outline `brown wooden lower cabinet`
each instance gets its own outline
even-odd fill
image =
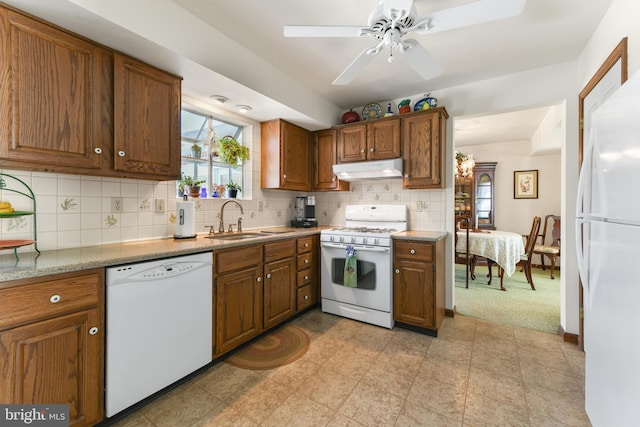
[[[215,355],[223,354],[260,333],[262,329],[262,287],[260,269],[256,267],[237,272],[221,275],[215,279],[216,316],[215,323],[216,336],[214,340],[216,346]]]
[[[445,309],[444,254],[444,238],[434,243],[411,240],[399,240],[394,240],[394,262],[393,297],[394,321],[402,324],[423,329],[436,335],[443,322]]]
[[[104,299],[104,274],[101,268],[80,273],[58,275],[3,283],[0,289],[0,402],[20,404],[69,404],[70,426],[92,426],[103,419],[104,381]],[[87,294],[86,289],[91,290],[92,295]],[[28,317],[19,314],[30,313]]]

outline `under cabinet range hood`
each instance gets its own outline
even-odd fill
[[[394,158],[394,159],[371,161],[353,162],[337,164],[333,165],[333,172],[340,180],[347,181],[354,181],[376,179],[402,178],[402,158]]]

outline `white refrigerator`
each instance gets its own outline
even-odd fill
[[[585,379],[585,408],[593,426],[640,426],[640,72],[623,85],[592,114],[590,136],[586,149],[579,182],[576,218],[576,234],[580,275],[584,290],[584,347],[586,356]]]

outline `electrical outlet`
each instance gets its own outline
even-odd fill
[[[161,213],[165,212],[165,200],[163,199],[155,199],[155,212],[157,213]]]
[[[422,212],[423,208],[422,203],[422,201],[417,201],[416,200],[415,207],[416,212]]]
[[[263,200],[259,200],[258,203],[258,212],[263,212],[264,210],[264,202]]]
[[[121,197],[112,197],[111,200],[111,211],[114,212],[123,212],[123,198]]]

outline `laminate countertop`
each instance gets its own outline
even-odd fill
[[[170,238],[119,243],[44,251],[39,256],[36,252],[20,253],[17,263],[12,252],[0,256],[0,284],[15,280],[125,264],[211,251],[279,240],[303,237],[320,233],[324,229],[328,229],[333,227],[325,226],[314,228],[295,228],[285,227],[265,228],[257,230],[245,230],[244,233],[255,233],[259,235],[247,239],[233,240],[210,239],[203,233],[192,239],[176,239]],[[393,238],[434,242],[446,237],[447,232],[414,230],[394,234]],[[223,237],[230,233],[223,233]]]
[[[277,227],[254,230],[246,230],[242,233],[255,233],[259,235],[247,239],[231,240],[223,240],[207,238],[207,234],[199,234],[196,238],[188,239],[176,239],[170,238],[118,243],[84,247],[43,251],[39,256],[36,252],[24,253],[19,253],[19,259],[17,263],[12,252],[0,256],[0,283],[15,280],[117,265],[127,264],[236,247],[285,239],[297,238],[317,234],[323,229],[330,227],[301,228]],[[219,234],[213,236],[227,236],[232,233]]]

